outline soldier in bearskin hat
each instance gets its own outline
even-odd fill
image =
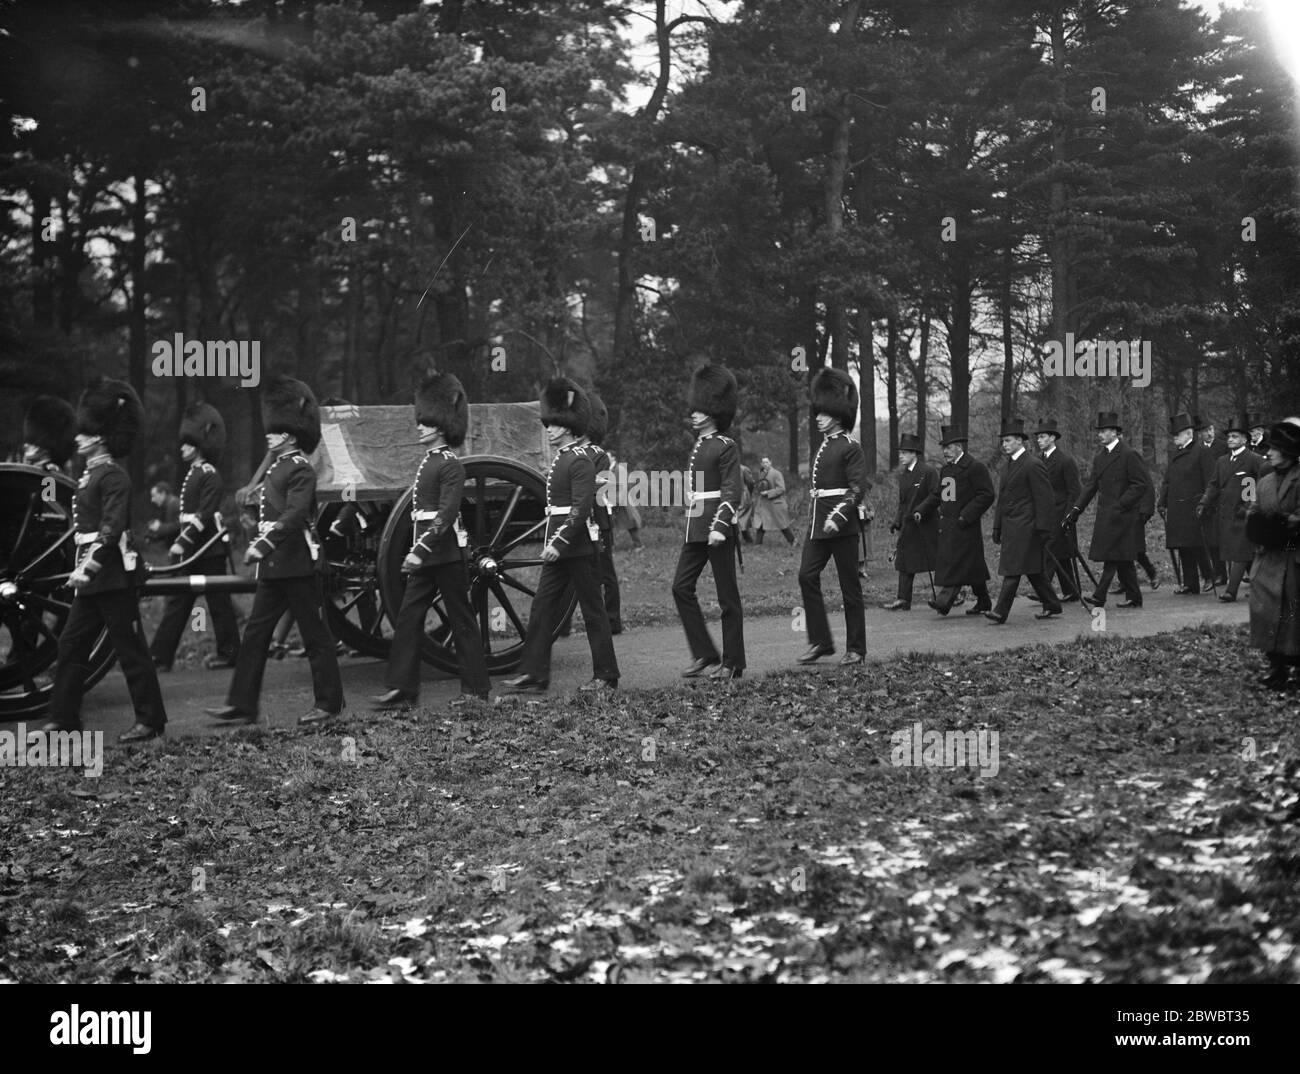
[[[1035,436],[1053,493],[1052,522],[1052,536],[1045,546],[1052,556],[1048,561],[1048,574],[1056,573],[1063,601],[1078,601],[1077,578],[1073,563],[1078,551],[1074,530],[1061,530],[1060,522],[1081,491],[1082,487],[1077,461],[1060,447],[1061,434],[1057,421],[1053,418],[1040,419]]]
[[[1259,480],[1268,470],[1268,464],[1249,447],[1249,417],[1242,415],[1227,423],[1226,436],[1229,452],[1217,460],[1212,475],[1196,508],[1196,514],[1200,524],[1214,531],[1218,547],[1228,569],[1226,589],[1218,597],[1223,602],[1235,602],[1244,575],[1255,555],[1255,547],[1246,535],[1245,521],[1249,506],[1255,499]]]
[[[939,472],[924,461],[924,445],[915,434],[900,435],[898,452],[900,464],[898,483],[898,508],[889,532],[899,534],[893,562],[898,575],[897,599],[882,606],[886,611],[911,610],[915,576],[921,572],[933,573],[939,533]]]
[[[706,364],[693,373],[688,397],[691,425],[697,437],[682,480],[687,502],[685,540],[680,553],[672,590],[693,660],[682,677],[740,678],[745,666],[743,614],[736,574],[736,559],[739,542],[735,530],[743,492],[738,445],[725,434],[734,419],[738,404],[738,387],[733,373],[719,365]],[[723,648],[721,658],[707,627],[696,594],[697,580],[707,562],[712,568],[722,620]]]
[[[189,466],[181,487],[178,532],[168,551],[177,563],[189,558],[204,546],[208,550],[191,565],[190,572],[196,575],[220,575],[227,572],[227,537],[214,544],[208,543],[223,528],[220,510],[225,487],[217,467],[225,445],[226,433],[223,419],[215,407],[199,402],[186,407],[180,426],[181,458]],[[238,624],[229,594],[218,590],[203,593],[211,614],[217,650],[203,661],[208,670],[234,668],[239,646]],[[169,671],[197,593],[192,591],[167,597],[163,615],[151,647],[151,656],[159,670]]]
[[[406,584],[392,639],[386,681],[389,690],[375,698],[375,710],[384,711],[407,709],[419,700],[421,650],[427,613],[436,596],[441,595],[460,667],[461,693],[451,704],[454,710],[488,700],[490,685],[479,624],[469,603],[466,558],[467,534],[459,521],[466,470],[453,449],[464,444],[469,428],[469,402],[461,382],[453,375],[433,372],[424,378],[415,394],[415,416],[420,442],[428,448],[415,473],[411,496],[412,546],[401,564]]]
[[[24,415],[22,463],[52,472],[68,473],[69,464],[76,452],[77,417],[73,409],[64,399],[46,395],[34,398]]]
[[[864,605],[858,567],[858,537],[860,530],[858,508],[870,486],[862,446],[848,436],[855,426],[859,407],[858,389],[845,371],[824,367],[814,376],[810,389],[812,415],[823,438],[810,469],[811,524],[808,537],[803,546],[799,580],[809,647],[797,662],[808,665],[835,651],[819,579],[829,559],[834,559],[843,600],[846,629],[846,650],[839,663],[846,666],[864,661],[866,640]]]
[[[1100,412],[1097,421],[1098,441],[1102,448],[1094,457],[1089,481],[1062,521],[1062,527],[1072,527],[1080,514],[1095,497],[1097,501],[1097,510],[1089,552],[1089,559],[1103,561],[1104,567],[1090,603],[1104,607],[1110,585],[1117,575],[1127,599],[1117,606],[1123,608],[1140,608],[1143,600],[1138,584],[1134,561],[1143,547],[1143,528],[1141,508],[1151,489],[1150,477],[1141,456],[1121,440],[1122,425],[1116,412]]]
[[[547,384],[540,399],[540,418],[555,454],[547,474],[545,539],[541,577],[531,606],[520,675],[504,682],[508,694],[543,694],[549,689],[551,649],[557,620],[570,586],[576,591],[584,620],[593,663],[593,678],[579,690],[592,694],[616,689],[620,676],[594,558],[600,534],[593,517],[596,487],[596,467],[583,442],[591,427],[592,413],[587,392],[572,380],[560,376]]]
[[[997,498],[987,466],[966,452],[967,433],[958,426],[943,426],[941,444],[946,462],[940,473],[939,540],[935,584],[940,587],[937,596],[927,603],[942,615],[949,615],[961,586],[969,585],[976,599],[975,603],[965,614],[978,615],[992,608],[987,582],[990,576],[985,559],[980,519]]]
[[[323,616],[323,600],[318,574],[319,549],[313,531],[316,513],[316,474],[307,456],[317,448],[321,436],[320,409],[309,386],[288,376],[276,376],[264,383],[261,402],[262,418],[268,448],[274,458],[264,477],[259,496],[258,536],[245,553],[245,562],[255,564],[257,588],[224,707],[206,710],[222,722],[255,723],[269,643],[277,622],[286,610],[292,613],[306,649],[313,678],[314,707],[297,721],[300,726],[318,725],[340,714],[345,704],[334,639]]]
[[[1001,449],[1007,460],[998,494],[992,537],[1000,549],[998,572],[1004,578],[995,607],[984,615],[995,624],[1005,623],[1017,593],[1021,577],[1025,575],[1044,609],[1034,617],[1044,620],[1060,614],[1064,608],[1055,596],[1045,574],[1047,559],[1045,551],[1055,524],[1052,491],[1045,464],[1027,450],[1029,435],[1021,418],[1013,418],[1004,422],[1001,432]]]
[[[138,572],[143,569],[131,538],[131,483],[128,473],[117,461],[130,455],[141,426],[144,408],[129,383],[102,378],[84,391],[77,410],[76,448],[87,464],[78,486],[73,508],[75,567],[68,581],[76,593],[58,643],[58,658],[46,731],[79,730],[82,687],[92,646],[102,630],[106,632],[126,678],[135,713],[135,724],[118,740],[125,743],[145,741],[163,735],[166,714],[157,676],[145,645],[136,592]]]
[[[1300,418],[1289,418],[1271,426],[1266,440],[1270,470],[1258,480],[1256,502],[1247,509],[1246,536],[1258,549],[1251,568],[1250,601],[1251,644],[1266,655],[1270,671],[1260,682],[1267,687],[1280,690],[1296,685],[1290,677],[1300,662],[1300,521]]]
[[[1200,593],[1200,567],[1206,556],[1206,537],[1200,521],[1202,512],[1199,507],[1215,472],[1215,458],[1209,447],[1195,438],[1192,416],[1181,412],[1170,419],[1169,431],[1174,443],[1161,485],[1157,508],[1165,521],[1166,545],[1179,564],[1181,581],[1174,593],[1193,595]]]

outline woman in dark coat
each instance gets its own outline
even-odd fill
[[[1300,664],[1300,465],[1300,418],[1291,418],[1272,426],[1267,437],[1268,461],[1274,470],[1258,481],[1256,502],[1247,513],[1247,536],[1260,548],[1251,568],[1250,605],[1251,644],[1265,653],[1271,667],[1261,684],[1274,689],[1286,689],[1292,668]]]

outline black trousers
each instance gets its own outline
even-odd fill
[[[316,708],[335,715],[343,710],[344,698],[334,639],[325,620],[319,578],[314,574],[310,576],[259,580],[227,698],[227,704],[249,714],[256,715],[270,641],[277,623],[286,609],[292,614],[304,644],[311,669]]]
[[[692,658],[718,660],[719,655],[704,619],[696,592],[697,581],[706,564],[711,566],[721,613],[723,640],[722,664],[737,670],[745,668],[743,613],[736,573],[736,552],[732,539],[712,547],[705,542],[688,542],[682,546],[672,587],[675,604],[686,634]]]
[[[593,677],[612,682],[618,682],[619,671],[596,571],[595,557],[589,555],[562,558],[552,563],[543,563],[539,584],[531,607],[521,667],[522,673],[537,681],[549,682],[553,635],[569,589],[575,590],[584,619],[593,665]]]
[[[611,629],[621,631],[621,598],[618,580],[613,557],[613,539],[612,530],[602,530],[600,547],[595,554],[596,570],[603,597],[604,605]],[[564,621],[561,631],[561,635],[568,635],[571,626],[572,610]],[[562,600],[567,604],[569,598],[567,592]]]
[[[1225,594],[1233,597],[1237,596],[1238,590],[1246,571],[1251,564],[1245,561],[1231,561],[1227,562],[1228,573]]]
[[[1148,578],[1154,578],[1157,572],[1155,566],[1144,549],[1135,559],[1135,564],[1140,567],[1147,574]]]
[[[915,574],[900,571],[898,574],[898,580],[897,599],[910,604],[913,598],[913,594]]]
[[[1192,593],[1200,593],[1201,583],[1200,573],[1202,566],[1206,565],[1205,552],[1204,548],[1199,547],[1170,549],[1172,553],[1177,556],[1180,565],[1182,578],[1182,586]],[[1210,581],[1207,575],[1206,582]]]
[[[1123,593],[1130,602],[1140,606],[1143,602],[1135,566],[1132,561],[1105,561],[1093,599],[1095,603],[1104,604],[1112,581],[1117,576]]]
[[[166,713],[157,675],[145,644],[136,593],[134,589],[122,589],[86,596],[76,595],[58,642],[57,661],[51,697],[50,714],[52,720],[68,730],[79,727],[83,684],[89,671],[88,660],[95,641],[102,630],[106,630],[110,642],[125,675],[137,722],[160,731],[166,724]]]
[[[968,583],[976,600],[975,610],[990,610],[992,606],[987,581]],[[936,603],[943,609],[951,610],[961,586],[943,586],[938,590]]]
[[[206,592],[199,590],[170,596],[165,599],[163,615],[150,648],[150,654],[155,662],[169,666],[173,663],[178,645],[196,598],[201,595],[206,600],[216,641],[216,652],[219,657],[235,660],[239,650],[239,637],[237,620],[229,594],[224,592]],[[193,568],[193,573],[204,575],[222,575],[228,573],[225,555],[216,555],[197,561]]]
[[[1046,610],[1059,612],[1064,609],[1056,597],[1045,573],[1033,573],[1026,576],[1034,592]],[[1004,576],[997,602],[993,610],[998,616],[1005,616],[1009,613],[1018,591],[1022,575]]]
[[[479,623],[469,605],[466,567],[463,560],[435,565],[408,574],[401,605],[394,628],[387,670],[386,685],[414,697],[419,695],[421,650],[425,632],[426,615],[435,598],[441,593],[459,664],[462,693],[480,695],[489,693],[491,685],[487,670]]]
[[[835,538],[806,540],[803,546],[799,580],[808,640],[811,645],[825,646],[834,644],[825,607],[820,580],[822,571],[830,560],[834,560],[843,599],[846,630],[846,651],[865,655],[866,643],[865,614],[861,583],[858,573],[858,534],[847,534]]]

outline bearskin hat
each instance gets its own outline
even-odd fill
[[[126,382],[101,377],[89,386],[80,397],[77,413],[77,431],[84,435],[101,437],[108,452],[115,458],[124,458],[130,454],[142,426],[143,406],[133,388]]]
[[[601,446],[608,433],[608,411],[602,399],[595,392],[589,392],[588,397],[591,410],[591,418],[587,435],[593,444]]]
[[[321,425],[318,403],[310,387],[302,382],[284,375],[277,375],[270,378],[263,387],[261,402],[263,428],[266,433],[279,432],[294,436],[302,452],[309,454],[318,447],[321,437]]]
[[[811,408],[814,413],[823,413],[834,419],[848,432],[852,432],[856,424],[859,406],[859,395],[857,387],[847,373],[839,369],[824,367],[813,378],[810,391],[811,399]]]
[[[458,378],[450,374],[433,372],[424,377],[417,389],[415,396],[416,420],[418,424],[440,429],[448,445],[454,448],[463,445],[469,430],[469,405],[466,393]]]
[[[586,436],[591,426],[592,410],[588,392],[568,377],[559,377],[550,381],[543,390],[540,401],[540,419],[543,424],[559,425],[568,428],[573,435],[579,437]]]
[[[738,388],[735,376],[727,369],[721,365],[706,364],[695,371],[692,377],[688,399],[688,411],[698,411],[707,414],[715,421],[719,432],[725,433],[733,422],[738,405]]]
[[[24,417],[23,441],[43,449],[54,463],[60,467],[65,466],[76,450],[75,438],[77,427],[77,416],[71,405],[61,398],[46,395],[37,397],[31,402]]]
[[[226,432],[222,415],[213,407],[203,402],[197,402],[188,406],[183,414],[180,429],[180,442],[194,445],[208,462],[218,462],[225,445]]]

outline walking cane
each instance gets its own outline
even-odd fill
[[[1091,604],[1090,600],[1083,595],[1078,578],[1077,570],[1072,570],[1070,575],[1075,584],[1075,589],[1082,609],[1087,612]],[[1050,548],[1044,541],[1044,552],[1052,564],[1055,571],[1059,574],[1067,574]],[[1075,567],[1072,561],[1071,568]]]

